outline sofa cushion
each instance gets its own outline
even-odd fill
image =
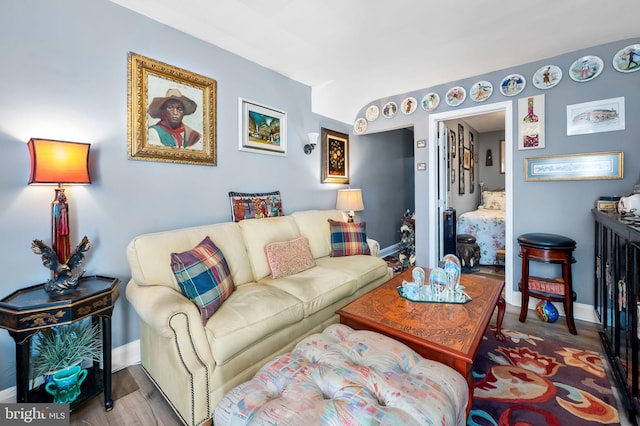
[[[265,252],[271,273],[271,277],[275,279],[288,276],[305,270],[315,266],[315,261],[310,250],[307,237],[299,237],[290,241],[269,243],[265,247]]]
[[[333,257],[357,255],[370,255],[370,250],[367,242],[366,231],[366,222],[353,223],[343,222],[339,222],[331,219],[327,219],[330,225],[332,251],[330,255]]]
[[[152,286],[157,285],[169,287],[179,292],[181,291],[174,277],[170,262],[171,253],[190,250],[207,236],[223,251],[235,285],[239,286],[245,283],[254,281],[252,271],[238,223],[228,222],[216,224],[197,226],[140,235],[134,238],[127,247],[127,258],[131,271],[132,278],[141,286]]]
[[[298,226],[301,235],[308,238],[312,254],[316,259],[330,255],[331,251],[331,241],[329,229],[328,219],[339,221],[346,221],[346,214],[340,210],[310,210],[306,211],[300,211],[290,214],[295,220]]]
[[[224,364],[240,352],[271,335],[293,324],[300,322],[304,318],[303,306],[300,300],[274,287],[259,283],[250,283],[239,287],[210,319],[205,327],[211,347],[213,356],[218,365]]]
[[[184,252],[171,254],[171,266],[179,286],[185,296],[198,306],[204,325],[209,318],[231,294],[235,289],[227,263],[221,250],[213,243],[208,236],[203,241],[191,250]]]
[[[353,255],[355,256],[333,257],[327,257],[316,259],[316,265],[327,269],[344,272],[353,278],[356,283],[356,289],[359,289],[380,278],[384,277],[387,273],[388,265],[382,258],[366,255]]]
[[[352,295],[356,290],[356,279],[351,275],[339,270],[335,270],[322,267],[316,266],[309,269],[290,276],[276,279],[275,280],[268,277],[263,278],[260,282],[276,288],[293,296],[301,301],[304,309],[304,316],[307,317],[343,299]]]
[[[243,240],[249,257],[255,282],[263,278],[271,274],[264,251],[266,245],[273,242],[278,242],[291,240],[300,236],[298,228],[295,221],[292,217],[282,216],[283,217],[268,218],[257,220],[244,220],[238,223],[241,230]]]

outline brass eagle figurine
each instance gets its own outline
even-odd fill
[[[62,295],[75,289],[78,285],[79,278],[84,274],[84,270],[77,270],[84,260],[85,254],[90,248],[90,244],[88,239],[85,235],[80,243],[70,254],[68,259],[65,263],[60,262],[54,250],[45,244],[43,241],[36,239],[32,242],[32,251],[36,254],[41,255],[42,262],[44,266],[54,272],[53,277],[44,284],[44,288],[47,293],[54,295]]]

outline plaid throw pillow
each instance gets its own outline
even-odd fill
[[[339,222],[331,219],[327,219],[330,225],[331,237],[331,247],[332,245],[331,257],[335,257],[357,255],[370,255],[370,249],[366,240],[366,222],[354,223]]]
[[[183,294],[199,307],[203,325],[230,295],[235,290],[228,265],[221,250],[207,237],[192,250],[181,253],[171,253],[171,265],[174,275]]]

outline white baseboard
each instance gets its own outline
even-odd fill
[[[579,320],[594,323],[598,323],[600,322],[597,317],[593,306],[591,305],[580,303],[573,303],[574,320]],[[518,291],[513,293],[511,300],[507,300],[506,302],[517,307],[521,307],[521,292]],[[528,309],[533,311],[540,299],[529,297]],[[553,302],[561,317],[565,316],[563,304],[558,302]]]
[[[140,344],[139,340],[137,340],[118,347],[112,350],[112,372],[116,372],[129,366],[137,364],[141,362],[140,351]],[[0,402],[8,403],[15,402],[17,393],[16,386],[14,386],[0,391]]]

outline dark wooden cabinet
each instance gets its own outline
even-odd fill
[[[95,324],[101,324],[103,360],[102,365],[94,361],[93,366],[87,369],[89,373],[81,386],[81,396],[70,405],[71,410],[93,397],[103,393],[105,409],[109,411],[113,404],[111,393],[111,316],[116,301],[119,296],[120,279],[100,276],[81,277],[78,287],[71,293],[60,296],[50,296],[44,291],[43,284],[32,286],[15,292],[0,301],[0,327],[8,330],[16,345],[16,380],[17,402],[51,402],[54,398],[44,390],[44,384],[31,389],[30,384],[33,378],[29,376],[31,337],[41,330],[52,327],[69,324],[88,318]]]
[[[640,310],[640,230],[640,222],[632,221],[614,213],[601,211],[594,209],[595,231],[595,311],[602,324],[601,338],[630,418],[635,425],[635,413],[640,413],[640,398],[638,378],[640,371],[638,363],[640,332],[638,325],[638,314]]]

